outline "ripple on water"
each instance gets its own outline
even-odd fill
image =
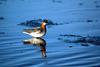
[[[61,66],[59,67],[66,66],[64,67],[68,66],[75,67],[73,66],[81,67],[98,66],[100,65],[99,60],[100,62],[100,50],[99,52],[100,47],[95,46],[91,46],[87,47],[79,46],[78,44],[74,43],[72,44],[77,46],[70,48],[69,49],[68,45],[73,45],[70,43],[65,43],[56,39],[57,38],[48,38],[44,37],[45,40],[47,40],[47,45],[46,47],[47,51],[46,53],[47,57],[45,58],[41,58],[41,52],[39,48],[35,48],[35,46],[29,45],[25,45],[21,42],[29,37],[25,36],[23,35],[25,34],[20,33],[18,29],[17,31],[17,32],[1,33],[0,36],[0,66],[5,67],[5,66],[22,67],[27,67],[31,66],[30,67],[34,66],[38,67],[39,65],[39,67],[43,66],[50,67],[57,66]],[[2,30],[3,32],[3,27]],[[15,28],[14,30],[16,30]]]

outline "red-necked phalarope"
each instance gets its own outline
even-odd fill
[[[45,19],[44,21],[43,19],[41,26],[39,27],[33,28],[35,29],[24,29],[23,33],[30,35],[33,37],[41,37],[45,35],[46,33],[46,25],[48,22],[49,21]]]

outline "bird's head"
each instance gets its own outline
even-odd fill
[[[47,18],[46,20],[45,18],[43,21],[44,24],[47,24],[48,22]]]

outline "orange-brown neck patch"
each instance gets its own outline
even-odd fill
[[[43,23],[42,22],[41,27],[44,31],[46,27],[46,25],[47,24]]]

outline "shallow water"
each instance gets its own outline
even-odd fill
[[[59,1],[52,3],[52,0],[50,1],[43,0],[43,2],[41,3],[40,4],[39,0],[29,0],[31,1],[25,0],[14,0],[16,1],[9,0],[9,1],[7,0],[7,2],[3,2],[0,6],[2,10],[0,12],[1,16],[6,17],[2,20],[0,20],[0,62],[0,67],[36,67],[34,66],[41,67],[49,67],[54,66],[60,67],[64,66],[73,67],[91,67],[95,66],[99,67],[100,65],[100,44],[98,45],[93,44],[89,43],[84,43],[79,42],[79,43],[70,42],[66,42],[66,40],[76,40],[76,37],[68,36],[66,36],[64,37],[59,35],[64,34],[70,34],[79,35],[85,37],[89,35],[90,36],[100,36],[100,21],[97,19],[100,19],[100,16],[97,14],[100,14],[100,10],[98,9],[99,10],[94,9],[94,6],[88,6],[94,3],[91,2],[87,5],[86,5],[79,7],[75,4],[81,2],[79,1],[75,2],[77,1],[72,0],[72,3],[68,1],[68,3],[66,6],[66,0],[62,0],[62,2]],[[45,45],[46,51],[46,53],[47,57],[43,57],[42,54],[40,47],[36,46],[35,46],[32,44],[24,44],[23,41],[26,40],[33,38],[28,35],[22,33],[23,29],[29,28],[26,26],[24,26],[16,25],[27,20],[35,19],[32,17],[35,16],[37,17],[35,18],[48,18],[58,23],[64,23],[66,24],[60,25],[54,25],[50,27],[52,28],[47,27],[47,34],[41,39],[44,39],[46,42],[46,47]],[[98,20],[98,22],[93,21],[93,22],[88,23],[83,20],[87,20],[88,19]],[[85,9],[83,9],[87,7],[95,10],[93,11],[85,11]],[[47,6],[43,5],[41,7],[38,5],[45,3],[44,4],[48,3],[47,4]],[[80,44],[88,44],[88,46],[83,46]],[[87,4],[86,0],[82,2],[86,4]],[[67,24],[64,22],[69,22],[69,24]],[[71,9],[68,6],[70,6],[72,5]],[[86,14],[89,18],[85,17]],[[42,10],[41,11],[41,12],[38,11]],[[69,19],[69,21],[66,20]],[[72,6],[75,5],[74,7]],[[73,10],[76,9],[75,11]],[[71,10],[72,10],[72,12],[70,11]],[[47,13],[49,12],[50,14]],[[67,17],[65,16],[68,15]],[[78,16],[80,17],[75,17]]]

